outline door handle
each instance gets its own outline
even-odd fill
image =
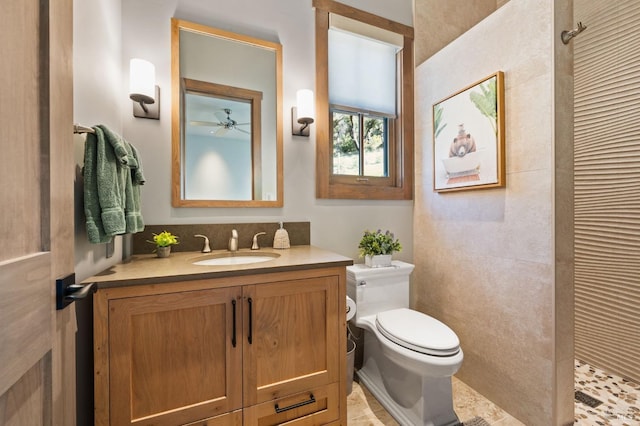
[[[59,310],[63,309],[74,301],[86,298],[90,294],[97,292],[97,283],[93,282],[85,285],[75,283],[75,272],[65,277],[56,280],[56,309]]]

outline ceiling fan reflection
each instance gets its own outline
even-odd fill
[[[215,114],[218,118],[220,122],[200,121],[190,121],[190,124],[194,126],[201,126],[218,127],[218,130],[210,132],[219,137],[225,135],[228,131],[232,130],[251,135],[250,131],[245,130],[237,127],[237,126],[250,125],[250,122],[244,123],[239,123],[231,118],[232,109],[226,108],[221,111],[217,111]]]

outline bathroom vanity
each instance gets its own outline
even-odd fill
[[[87,280],[99,284],[94,299],[95,425],[275,425],[287,422],[292,425],[346,425],[346,312],[345,267],[353,263],[351,259],[310,246],[295,246],[288,250],[260,249],[263,254],[278,255],[273,260],[239,265],[205,266],[193,264],[204,257],[201,253],[176,253],[163,260],[150,255],[134,256],[130,263],[117,265]]]

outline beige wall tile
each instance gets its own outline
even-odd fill
[[[414,219],[414,255],[416,266],[412,283],[412,306],[447,323],[460,337],[465,358],[458,377],[528,425],[554,425],[558,404],[568,404],[566,379],[574,369],[566,364],[573,347],[565,342],[572,333],[571,315],[563,310],[570,309],[572,258],[571,250],[572,232],[557,227],[570,225],[571,209],[556,196],[573,190],[569,163],[573,154],[566,148],[556,146],[556,137],[569,137],[556,129],[570,115],[565,112],[556,114],[562,103],[557,100],[569,82],[566,72],[561,86],[557,87],[554,52],[555,13],[563,13],[564,7],[555,12],[553,0],[521,0],[508,3],[423,63],[416,69],[416,189]],[[433,192],[431,108],[433,104],[497,70],[505,71],[507,187],[500,189],[437,194]],[[423,25],[416,1],[416,30]],[[556,65],[567,71],[564,63]]]
[[[415,53],[416,52],[415,63],[419,64],[490,14],[496,9],[496,0],[449,0],[445,1],[433,0],[415,0],[414,20],[420,25],[415,25],[416,37]]]

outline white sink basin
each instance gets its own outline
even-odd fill
[[[240,265],[264,262],[273,260],[280,256],[276,253],[244,253],[240,254],[228,253],[219,253],[211,255],[199,257],[195,261],[191,262],[195,265],[210,266],[217,266]]]

